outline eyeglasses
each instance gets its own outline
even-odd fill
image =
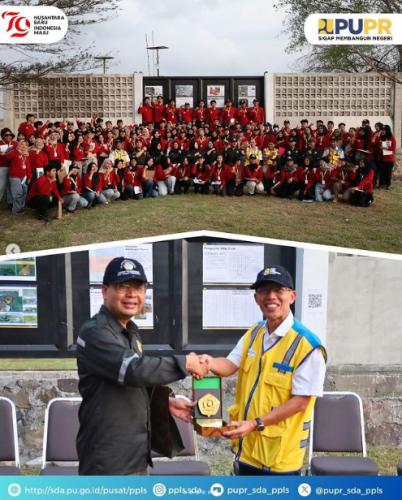
[[[267,295],[272,292],[279,295],[283,295],[284,294],[288,291],[293,291],[293,290],[287,287],[283,287],[279,285],[270,285],[266,286],[263,286],[256,289],[256,293],[260,295]]]
[[[145,289],[145,284],[142,282],[129,281],[125,282],[116,284],[113,285],[116,290],[116,291],[121,293],[133,290],[137,291],[138,290]]]

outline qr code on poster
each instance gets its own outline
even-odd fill
[[[322,307],[322,294],[308,294],[308,308],[311,309],[318,309]]]

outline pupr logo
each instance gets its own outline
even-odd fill
[[[318,19],[318,35],[344,35],[348,34],[357,35],[392,35],[392,21],[388,18],[381,18],[377,19],[369,18],[354,18],[322,18]]]
[[[30,20],[26,17],[21,15],[20,12],[14,12],[9,11],[7,12],[3,12],[1,17],[7,21],[8,21],[7,31],[10,35],[11,38],[17,37],[21,38],[26,36],[29,32],[31,25]]]
[[[310,44],[317,45],[348,45],[352,44],[361,45],[398,45],[402,44],[402,14],[374,13],[344,14],[328,13],[322,13],[318,14],[310,14],[305,21],[304,32],[307,40]]]
[[[334,25],[334,20],[332,19],[318,19],[318,34],[320,35],[331,34],[333,33]]]

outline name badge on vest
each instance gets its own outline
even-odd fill
[[[255,352],[252,348],[250,348],[247,353],[248,356],[255,356],[256,353]]]

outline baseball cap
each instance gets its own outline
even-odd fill
[[[259,288],[263,284],[271,282],[290,289],[294,290],[294,284],[293,279],[289,272],[283,266],[275,265],[274,266],[268,267],[260,271],[257,276],[255,283],[250,286],[251,289],[255,289]]]
[[[146,283],[148,282],[142,265],[136,260],[123,257],[116,257],[109,262],[105,270],[103,280],[103,285],[108,285],[121,283],[132,280],[140,281]]]

